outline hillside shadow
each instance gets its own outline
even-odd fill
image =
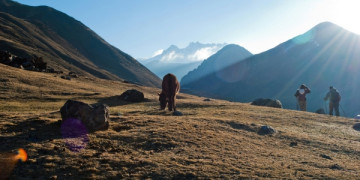
[[[12,136],[1,136],[0,139],[1,144],[0,148],[0,152],[6,152],[23,147],[31,143],[37,143],[62,138],[60,130],[61,123],[57,121],[53,122],[48,120],[42,120],[38,118],[30,118],[26,120],[19,123],[15,125],[5,125],[1,132],[8,134],[16,134]]]
[[[124,105],[140,103],[145,102],[153,102],[150,99],[144,98],[144,100],[140,102],[133,102],[125,101],[120,98],[120,96],[113,96],[105,98],[98,100],[99,101],[95,104],[105,104],[109,106],[109,107],[120,106],[124,106]]]

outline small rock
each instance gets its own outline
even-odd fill
[[[331,160],[333,159],[329,156],[324,154],[321,154],[320,157]]]
[[[279,100],[273,99],[266,99],[261,98],[257,99],[251,103],[251,105],[262,106],[272,107],[277,108],[282,108],[282,104]]]
[[[207,99],[202,100],[204,101],[211,101],[211,99],[207,98]]]
[[[67,76],[61,76],[62,79],[71,80],[71,78]]]
[[[175,116],[182,116],[184,114],[182,112],[178,111],[174,111],[173,114]]]
[[[264,125],[266,126],[262,126],[258,132],[258,134],[263,135],[268,135],[276,133],[276,130],[274,129],[270,126]]]
[[[79,76],[74,72],[69,72],[68,75],[69,76],[73,78],[78,78]]]
[[[342,167],[337,164],[333,164],[335,165],[330,166],[330,169],[335,170],[339,170],[344,169]]]
[[[290,147],[293,147],[298,145],[298,143],[296,142],[291,142],[290,145]]]

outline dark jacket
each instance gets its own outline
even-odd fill
[[[296,96],[299,102],[300,101],[306,101],[306,94],[310,93],[310,89],[307,87],[303,87],[305,88],[300,88],[303,89],[304,89],[305,92],[302,94],[298,91],[301,89],[298,89],[295,94],[294,96]]]
[[[341,97],[338,91],[334,88],[332,89],[330,89],[330,90],[326,95],[324,99],[325,100],[331,99],[329,100],[334,103],[339,103],[341,99]]]

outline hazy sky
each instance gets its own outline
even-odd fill
[[[15,0],[21,3],[34,6],[45,5],[52,7],[65,13],[84,23],[112,45],[136,58],[150,57],[157,51],[168,47],[173,44],[183,48],[191,42],[212,43],[234,43],[244,47],[255,54],[265,51],[295,36],[305,32],[317,24],[324,21],[330,21],[360,35],[360,1],[356,0]]]

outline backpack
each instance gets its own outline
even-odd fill
[[[331,95],[331,101],[334,102],[340,102],[341,98],[341,97],[338,91],[337,92],[336,90],[332,92]]]

